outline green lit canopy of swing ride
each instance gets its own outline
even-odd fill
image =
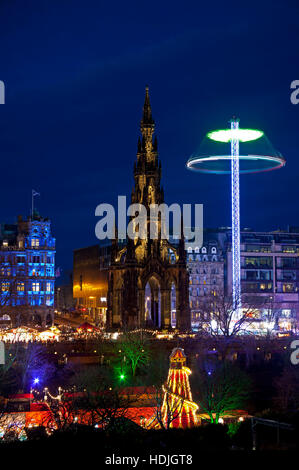
[[[232,140],[236,139],[242,142],[246,142],[256,140],[263,136],[264,134],[261,130],[247,129],[243,129],[239,128],[235,129],[228,128],[230,129],[225,129],[210,131],[212,132],[207,133],[207,137],[212,140],[220,142],[224,142],[226,143]]]
[[[271,143],[263,131],[254,129],[229,129],[215,130],[207,133],[200,145],[197,151],[192,154],[186,164],[187,168],[193,171],[214,174],[231,174],[231,162],[232,158],[228,144],[235,139],[239,141],[239,169],[240,173],[253,173],[269,171],[281,168],[286,164],[285,160],[281,154],[273,148]]]

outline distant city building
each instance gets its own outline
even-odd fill
[[[103,246],[96,245],[85,248],[74,250],[73,267],[73,295],[75,302],[75,306],[78,311],[89,316],[93,321],[102,326],[106,324],[107,301],[108,279],[108,270],[110,262],[111,250],[111,245]]]
[[[76,303],[73,297],[73,283],[72,276],[70,276],[70,279],[68,283],[64,283],[56,287],[55,294],[56,294],[55,299],[55,309],[59,311],[60,312],[68,312],[74,310]]]
[[[40,217],[36,212],[33,217],[29,217],[25,221],[19,215],[17,224],[0,224],[0,296],[1,300],[0,307],[0,313],[1,321],[7,321],[14,325],[38,324],[43,325],[52,324],[54,319],[55,257],[55,239],[51,236],[51,220]]]
[[[279,334],[288,334],[297,329],[299,312],[299,229],[286,231],[268,232],[256,232],[245,230],[241,232],[241,254],[242,298],[253,308],[250,331],[254,333],[262,333],[270,330]],[[205,303],[205,297],[224,295],[230,297],[232,289],[231,249],[231,233],[230,228],[222,228],[213,230],[207,228],[204,232],[204,242],[201,248],[190,249],[186,243],[185,249],[186,263],[189,274],[189,297],[192,328],[196,329],[201,323],[205,323],[204,312],[201,311],[201,302]],[[74,292],[77,308],[91,316],[96,321],[105,324],[107,307],[108,269],[110,264],[111,246],[102,247],[97,246],[76,250],[74,254]],[[171,315],[171,326],[176,327],[176,293],[174,289],[170,295]],[[174,246],[178,246],[178,240],[170,240]],[[121,246],[125,246],[124,240]]]
[[[266,328],[265,321],[271,321],[274,330],[278,332],[290,332],[297,328],[299,300],[299,257],[299,230],[288,229],[288,231],[256,232],[246,230],[241,232],[241,268],[242,290],[244,301],[248,301],[248,305],[257,305],[258,311],[254,323],[256,328]],[[225,230],[218,233],[219,240],[226,253],[226,288],[229,293],[232,287],[231,242],[231,230]]]
[[[192,327],[196,328],[202,319],[201,305],[204,298],[208,296],[223,295],[224,291],[224,259],[222,250],[216,240],[207,240],[200,249],[198,248],[187,248],[186,257],[187,255],[187,265],[189,273],[189,298],[191,313],[191,317]]]

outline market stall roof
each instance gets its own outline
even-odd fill
[[[34,399],[34,395],[31,393],[18,393],[16,394],[12,394],[8,396],[8,399],[11,400],[30,400]]]
[[[77,329],[78,330],[91,330],[100,331],[100,329],[91,324],[87,322],[84,322],[84,323],[80,325]]]

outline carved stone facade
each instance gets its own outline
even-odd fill
[[[173,246],[165,239],[161,239],[161,222],[158,216],[156,222],[158,237],[151,240],[149,236],[150,230],[149,209],[151,204],[160,204],[164,202],[164,193],[160,183],[161,179],[161,166],[157,150],[157,139],[153,139],[155,124],[153,119],[147,87],[141,123],[142,139],[138,138],[137,161],[134,165],[134,178],[135,182],[131,198],[132,204],[143,204],[147,211],[147,237],[143,239],[139,238],[135,240],[129,238],[125,247],[119,248],[117,240],[113,242],[111,254],[111,265],[109,270],[108,291],[107,327],[135,328],[140,327],[171,328],[171,317],[175,310],[176,327],[181,330],[190,329],[189,288],[189,279],[186,267],[186,261],[183,237],[177,248]]]

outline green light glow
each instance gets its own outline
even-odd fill
[[[124,380],[125,376],[126,375],[122,374],[120,376],[120,380]]]
[[[261,130],[247,129],[243,129],[237,128],[239,129],[225,129],[212,131],[207,134],[207,137],[212,140],[220,142],[225,142],[225,143],[229,142],[234,139],[238,139],[241,142],[246,142],[256,140],[262,137],[264,134]]]

